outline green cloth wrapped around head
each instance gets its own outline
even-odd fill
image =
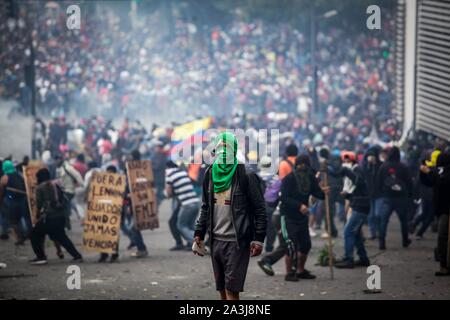
[[[223,132],[216,137],[215,142],[216,158],[212,166],[212,179],[215,193],[223,192],[227,190],[231,187],[232,179],[237,167],[238,162],[237,159],[238,143],[236,137],[230,132]]]
[[[3,162],[2,166],[2,170],[4,174],[12,174],[16,172],[14,165],[11,160],[7,160]]]

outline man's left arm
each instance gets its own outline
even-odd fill
[[[254,237],[253,241],[259,242],[261,244],[263,243],[266,235],[267,221],[267,217],[264,197],[259,187],[259,183],[258,179],[254,173],[248,175],[249,182],[248,187],[249,188],[248,192],[250,199],[254,217]]]

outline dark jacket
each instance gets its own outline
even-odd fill
[[[430,187],[433,187],[433,207],[436,215],[438,216],[442,214],[449,214],[450,208],[450,154],[446,153],[441,153],[438,158],[436,168],[433,168],[431,172],[427,174],[420,172],[420,179],[423,184]]]
[[[244,243],[252,241],[257,241],[264,242],[266,234],[267,218],[264,197],[260,188],[259,177],[254,173],[245,171],[245,165],[239,164],[233,177],[231,189],[231,205],[232,221],[236,236],[238,245]],[[198,236],[203,240],[207,231],[208,232],[211,240],[212,238],[212,233],[214,202],[214,196],[213,185],[211,175],[211,166],[206,170],[203,182],[202,204],[200,212],[200,216],[196,224],[194,236]]]
[[[309,202],[309,198],[311,195],[319,199],[324,199],[325,195],[321,189],[318,182],[313,172],[310,168],[308,174],[310,181],[310,190],[308,194],[304,194],[300,193],[297,183],[297,180],[295,176],[295,172],[292,172],[288,175],[282,180],[281,189],[281,198],[280,213],[291,219],[302,221],[309,218],[305,215],[299,212],[301,204],[308,206]]]
[[[350,201],[350,207],[355,211],[366,214],[369,214],[370,210],[370,198],[366,180],[361,169],[357,166],[352,170],[346,167],[342,168],[342,175],[348,177],[352,181],[355,186],[354,191],[347,197]]]
[[[376,179],[381,163],[379,159],[379,148],[373,147],[367,150],[364,156],[362,170],[365,180],[366,180],[368,192],[371,199],[375,199],[379,197],[376,186]],[[375,164],[370,164],[367,159],[370,155],[374,156],[376,160]]]
[[[63,217],[67,215],[70,208],[69,206],[63,209],[55,209],[54,206],[56,199],[55,195],[57,195],[55,190],[53,187],[53,181],[48,181],[42,183],[37,186],[36,191],[37,218],[38,218],[44,215],[48,218]]]
[[[378,171],[375,184],[375,191],[382,197],[394,198],[397,197],[412,197],[413,193],[413,182],[408,169],[404,164],[400,162],[400,153],[398,148],[395,147],[391,149],[388,155],[386,162],[381,165]],[[394,175],[399,182],[401,189],[400,191],[394,191],[387,186],[390,180],[391,182]]]

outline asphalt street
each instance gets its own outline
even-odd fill
[[[131,257],[131,251],[126,250],[129,240],[123,235],[120,242],[120,262],[101,264],[97,263],[98,253],[84,252],[85,261],[79,265],[81,272],[81,289],[69,290],[67,286],[68,273],[67,269],[71,264],[67,253],[64,260],[59,260],[49,239],[46,244],[49,263],[43,266],[30,266],[27,261],[34,256],[28,241],[25,246],[15,247],[12,240],[0,241],[0,262],[7,263],[7,269],[0,269],[0,299],[217,299],[210,258],[194,256],[191,252],[172,252],[168,250],[174,243],[169,232],[167,221],[170,213],[169,201],[164,201],[160,208],[161,227],[153,231],[148,230],[143,232],[144,238],[149,250],[149,257],[140,259]],[[436,278],[434,272],[438,266],[433,257],[433,251],[436,241],[436,235],[429,230],[425,235],[425,239],[413,242],[407,250],[401,247],[399,224],[397,218],[393,214],[388,232],[387,250],[382,252],[378,250],[376,241],[367,240],[366,245],[372,264],[378,265],[381,270],[381,293],[364,293],[368,276],[365,268],[334,270],[334,280],[330,280],[329,268],[315,265],[320,250],[326,242],[319,238],[313,238],[313,248],[306,267],[318,277],[314,280],[302,280],[298,282],[284,282],[284,261],[280,262],[274,266],[275,276],[269,277],[260,270],[256,262],[259,258],[251,258],[245,289],[241,299],[450,299],[450,278]],[[73,229],[68,233],[77,246],[81,248],[82,229],[79,220],[74,216],[72,220]],[[342,254],[342,226],[339,222],[340,237],[335,240],[335,250],[338,256]]]

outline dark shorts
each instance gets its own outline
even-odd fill
[[[308,219],[297,220],[286,218],[286,228],[288,235],[289,239],[293,242],[296,249],[296,251],[300,252],[304,254],[308,254],[311,248],[311,240],[310,236],[309,231]]]
[[[237,243],[233,241],[228,241],[212,240],[212,262],[217,291],[227,290],[233,292],[242,292],[244,288],[244,284],[250,259],[250,244],[241,245],[239,249]]]

